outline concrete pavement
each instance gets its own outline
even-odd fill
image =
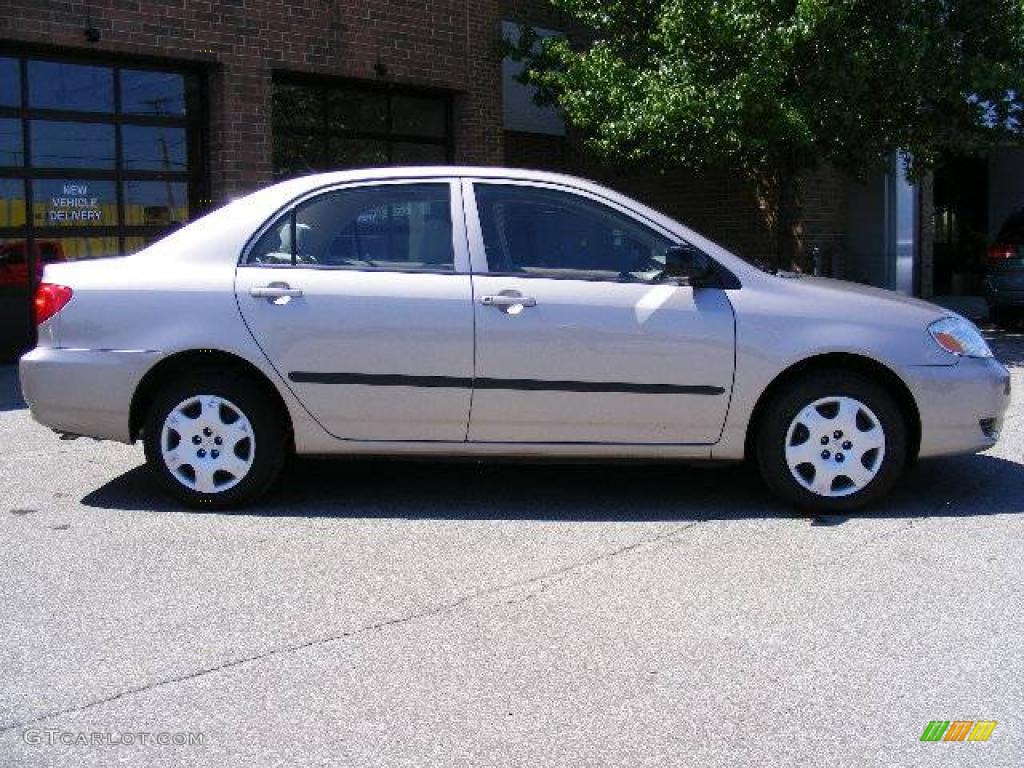
[[[1014,405],[1002,442],[988,455],[921,462],[884,504],[865,515],[803,519],[774,502],[749,470],[654,466],[549,466],[301,461],[289,470],[281,490],[261,507],[234,514],[186,512],[153,492],[141,467],[141,449],[84,440],[64,442],[32,421],[12,391],[0,399],[0,766],[355,765],[362,766],[1021,765],[1024,747],[1024,337],[995,340],[997,353],[1014,368]],[[999,724],[986,744],[920,743],[921,732],[934,719],[995,719]],[[202,733],[202,745],[64,744],[86,734]]]

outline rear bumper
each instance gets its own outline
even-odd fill
[[[129,424],[131,400],[141,378],[160,356],[156,351],[59,349],[43,347],[34,349],[21,358],[19,368],[22,390],[35,420],[57,431],[127,443],[131,442]]]
[[[993,359],[963,358],[954,366],[915,366],[901,371],[917,403],[921,424],[920,456],[925,457],[978,452],[992,447],[997,441],[1004,415],[1010,405],[1010,374],[1001,363]]]

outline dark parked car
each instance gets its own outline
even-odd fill
[[[1008,217],[988,252],[986,275],[984,281],[986,296],[993,318],[1005,326],[1019,325],[1024,319],[1024,206],[1015,211]]]

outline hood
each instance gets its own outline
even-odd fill
[[[916,315],[927,323],[956,313],[921,299],[890,290],[838,279],[812,276],[802,276],[797,278],[777,277],[786,282],[796,294],[813,294],[818,300],[833,302],[836,307],[869,311],[877,311],[882,304],[891,310],[897,310],[908,315]]]

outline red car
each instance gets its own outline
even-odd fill
[[[29,270],[25,240],[15,240],[0,244],[0,287],[28,287]],[[34,250],[36,270],[36,283],[40,282],[45,264],[66,260],[62,245],[58,240],[37,240],[34,244]]]

